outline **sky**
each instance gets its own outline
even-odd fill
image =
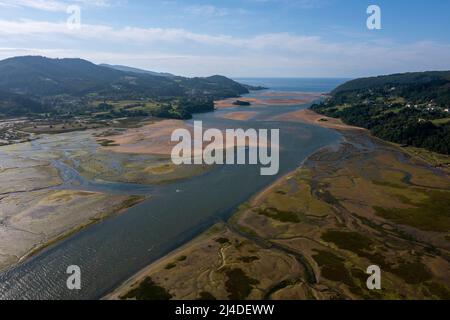
[[[187,76],[205,76],[217,74],[233,77],[341,77],[350,78],[404,72],[434,70],[450,70],[450,1],[446,0],[257,0],[164,0],[0,0],[0,59],[25,55],[41,55],[55,58],[78,57],[97,63],[118,64]],[[367,26],[369,5],[377,5],[380,9],[381,29],[370,30]]]

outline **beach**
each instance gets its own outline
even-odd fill
[[[364,131],[365,129],[344,124],[340,119],[331,118],[326,116],[320,115],[309,109],[303,109],[297,111],[284,114],[274,117],[273,120],[287,121],[291,121],[295,122],[298,121],[311,124],[318,125],[325,128],[340,130],[355,130]]]
[[[142,126],[138,128],[133,128],[116,135],[109,135],[101,137],[110,141],[110,146],[106,146],[102,149],[118,153],[135,154],[148,154],[155,155],[170,156],[172,149],[178,142],[171,142],[171,138],[172,132],[178,129],[184,129],[192,131],[191,127],[187,126],[185,122],[180,120],[160,120]]]

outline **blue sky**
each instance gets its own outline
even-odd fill
[[[0,58],[21,55],[43,55],[51,57],[81,57],[97,63],[123,64],[158,71],[162,71],[189,76],[204,76],[214,74],[222,74],[234,77],[355,77],[411,71],[450,70],[450,1],[436,0],[423,1],[411,0],[232,0],[215,1],[185,0],[148,1],[132,0],[0,0]],[[367,7],[373,3],[381,8],[382,30],[370,30],[366,27]],[[66,10],[72,4],[81,8],[81,28],[73,30],[67,27],[68,14]]]

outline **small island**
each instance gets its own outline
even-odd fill
[[[251,103],[247,101],[237,100],[234,103],[233,101],[233,105],[238,106],[251,106]]]

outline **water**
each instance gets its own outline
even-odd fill
[[[268,88],[272,91],[299,92],[328,93],[334,89],[338,86],[346,82],[351,79],[341,78],[235,78],[234,80],[238,81],[238,82],[254,86],[262,86]]]
[[[302,107],[272,107],[237,107],[235,111],[254,110],[260,113],[255,120],[242,122],[223,119],[219,117],[226,110],[196,116],[194,120],[202,120],[204,127],[233,128],[280,128],[280,172],[278,176],[268,177],[260,176],[260,166],[221,166],[202,176],[163,186],[154,186],[150,189],[152,198],[120,215],[88,228],[0,275],[0,299],[96,299],[100,298],[139,270],[191,239],[218,221],[228,218],[238,206],[281,176],[295,169],[311,154],[320,148],[337,142],[341,138],[338,134],[330,130],[300,123],[283,123],[275,121],[264,121],[282,112],[297,110]],[[82,291],[69,291],[66,287],[66,268],[70,265],[79,265],[82,271]],[[299,88],[291,91],[299,91],[311,88],[309,80],[302,85],[283,79],[273,90],[283,87]],[[313,86],[329,91],[334,88],[328,82]],[[273,79],[268,82],[262,78],[260,84],[268,86],[279,80]],[[117,191],[113,183],[111,189]]]

